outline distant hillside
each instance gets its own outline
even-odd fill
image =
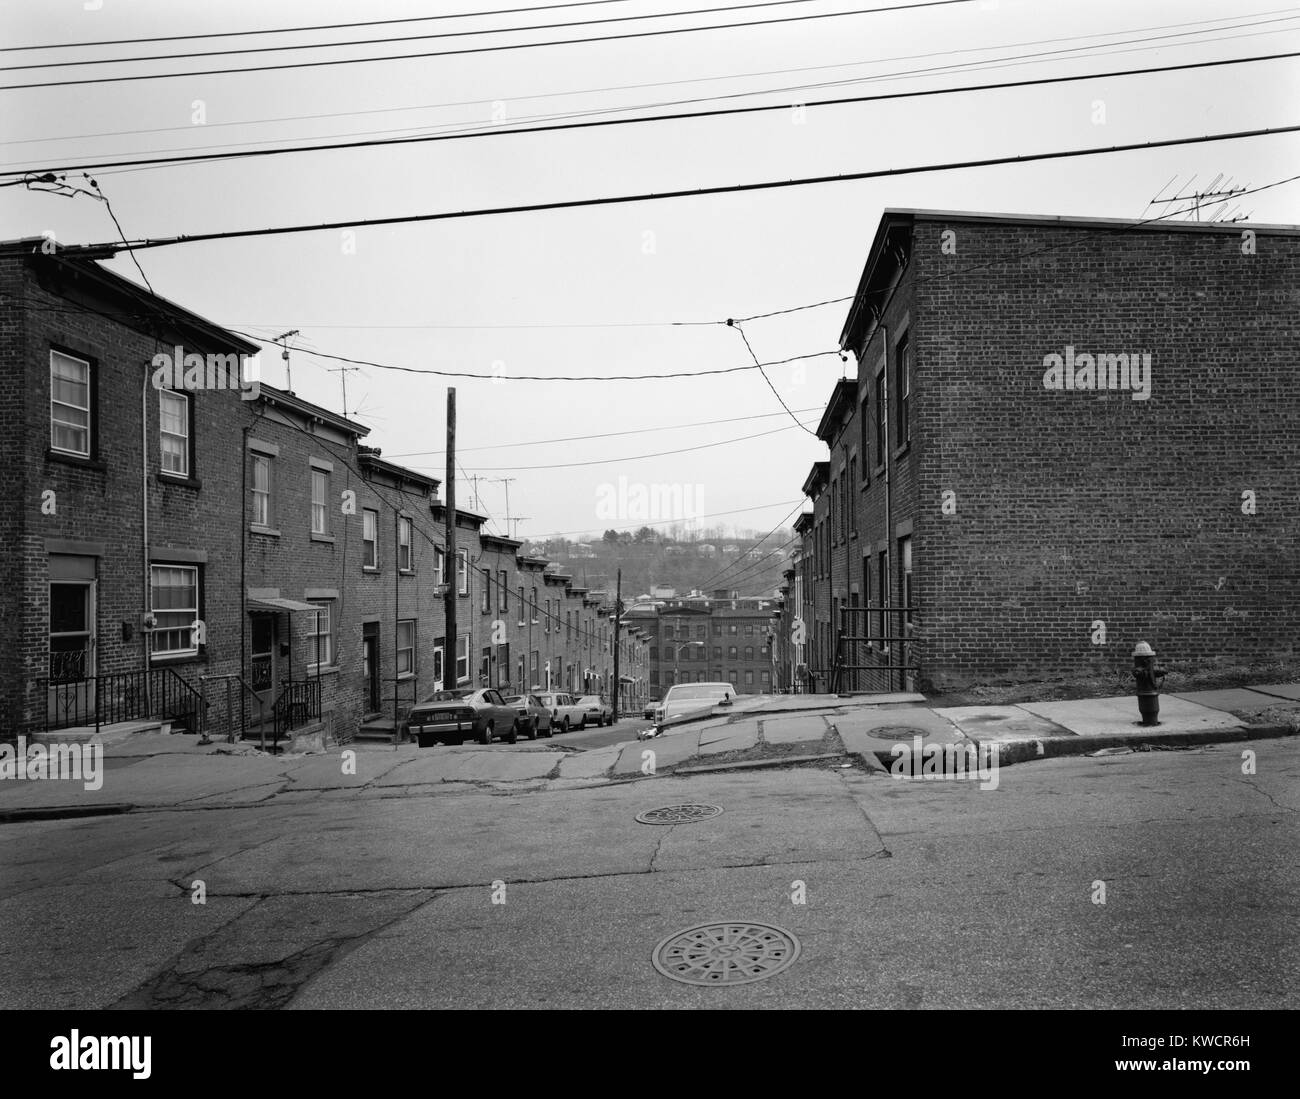
[[[760,544],[763,532],[750,532],[741,537],[710,538],[702,534],[691,540],[667,537],[647,527],[637,531],[607,531],[603,539],[584,542],[564,538],[525,543],[524,550],[555,561],[578,582],[591,589],[614,593],[617,569],[621,568],[624,601],[649,592],[653,586],[670,586],[681,596],[697,588],[709,595],[714,589],[736,590],[743,595],[769,594],[782,583],[781,571],[788,566],[790,531],[779,531]]]

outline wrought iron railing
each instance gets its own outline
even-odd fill
[[[320,719],[321,713],[321,692],[319,679],[309,678],[296,681],[282,681],[282,690],[272,708],[274,742],[278,746],[279,737]]]
[[[199,680],[203,704],[202,739],[205,744],[214,733],[220,735],[224,731],[228,742],[232,743],[248,730],[248,718],[251,712],[256,714],[256,726],[262,738],[262,748],[265,749],[266,718],[264,700],[239,673],[200,675]],[[224,684],[224,711],[209,701],[209,684],[215,687]],[[246,700],[251,697],[251,708]]]
[[[97,732],[104,725],[136,720],[167,720],[183,724],[191,732],[199,730],[204,704],[201,694],[172,668],[163,667],[77,678],[67,675],[71,668],[66,665],[56,668],[52,660],[51,671],[56,674],[37,680],[44,696],[45,710],[44,727],[46,732],[77,726],[94,726]]]
[[[832,693],[906,690],[920,671],[919,643],[912,624],[913,608],[871,605],[860,607],[841,607],[835,658],[828,679],[828,690]]]

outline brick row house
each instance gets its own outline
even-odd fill
[[[519,543],[484,532],[484,517],[458,510],[456,577],[448,575],[439,480],[391,463],[364,442],[369,428],[269,385],[253,383],[244,362],[258,347],[84,258],[67,255],[35,241],[11,244],[0,258],[0,396],[15,427],[0,440],[7,498],[0,552],[9,582],[0,595],[0,647],[11,656],[0,673],[0,731],[5,737],[134,719],[170,720],[178,728],[277,733],[347,741],[363,730],[391,737],[411,703],[443,685],[545,686],[544,661],[564,670],[573,689],[613,690],[611,608],[539,559],[518,556]],[[458,590],[458,637],[447,645],[442,584]],[[645,667],[645,643],[624,635],[623,668]],[[193,374],[159,377],[160,361],[193,365]]]
[[[1124,689],[1135,641],[1148,640],[1167,663],[1188,671],[1246,675],[1295,668],[1300,620],[1300,514],[1292,506],[1300,470],[1300,400],[1294,356],[1300,331],[1300,229],[1291,226],[1123,221],[891,210],[881,220],[839,342],[856,360],[856,373],[835,383],[817,432],[828,450],[803,483],[813,507],[794,526],[800,542],[799,599],[785,612],[782,629],[806,628],[808,640],[804,690],[959,689],[972,684],[1092,678]]]

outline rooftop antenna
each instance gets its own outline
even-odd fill
[[[348,415],[348,407],[346,387],[346,374],[349,372],[360,372],[361,368],[356,366],[342,366],[334,368],[326,368],[331,372],[337,372],[341,374],[342,401],[343,405],[342,414],[345,419]]]
[[[300,330],[292,330],[274,338],[273,342],[280,344],[282,348],[282,358],[285,364],[286,374],[286,393],[293,396],[291,377],[290,358],[289,349],[286,342],[289,338],[300,334]]]
[[[1221,214],[1227,201],[1247,191],[1248,186],[1230,187],[1231,179],[1222,189],[1216,190],[1223,178],[1223,173],[1219,173],[1210,183],[1203,188],[1181,193],[1177,193],[1167,198],[1154,197],[1148,205],[1180,204],[1187,203],[1187,208],[1178,212],[1182,214],[1193,213],[1197,223],[1201,221],[1200,210],[1205,206],[1215,206]],[[1209,221],[1216,220],[1215,215],[1210,215]],[[1190,186],[1195,176],[1185,186]]]

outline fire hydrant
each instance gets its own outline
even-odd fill
[[[1156,653],[1146,641],[1139,641],[1133,650],[1134,666],[1132,674],[1135,679],[1139,710],[1142,718],[1141,724],[1145,726],[1158,725],[1160,680],[1166,675],[1165,669],[1156,667]]]

